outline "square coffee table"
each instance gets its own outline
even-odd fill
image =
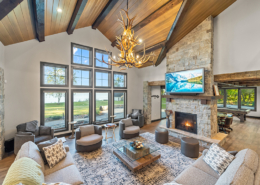
[[[159,148],[155,147],[152,145],[143,143],[144,147],[141,149],[134,149],[129,143],[121,146],[117,147],[117,149],[113,151],[114,155],[116,155],[130,170],[134,172],[148,165],[157,160],[161,157],[160,153],[158,153]]]

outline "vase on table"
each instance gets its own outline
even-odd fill
[[[170,128],[170,119],[169,118],[170,117],[166,118],[166,127],[169,128]]]
[[[169,117],[170,119],[170,115],[172,115],[173,111],[171,110],[165,110],[166,116],[166,127],[169,128],[170,128],[170,124],[171,124]]]

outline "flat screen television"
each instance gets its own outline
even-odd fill
[[[165,83],[166,93],[171,94],[195,94],[204,93],[204,68],[199,68],[201,69],[188,70],[175,72],[167,73],[165,75]]]

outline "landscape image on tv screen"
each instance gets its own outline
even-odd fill
[[[181,72],[166,73],[165,80],[166,78],[166,92],[171,93],[204,93],[204,69],[195,69],[197,70],[179,71]]]

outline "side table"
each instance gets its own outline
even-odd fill
[[[112,123],[109,123],[104,125],[105,129],[105,140],[108,141],[106,140],[110,138],[114,138],[115,142],[116,141],[115,132],[116,124]],[[112,133],[113,131],[112,136],[108,137],[108,130],[111,129],[112,129]]]
[[[78,121],[72,121],[74,122],[69,122],[70,127],[71,125],[72,135],[68,137],[70,138],[68,139],[74,139],[75,137],[74,124],[78,123],[76,122]]]

